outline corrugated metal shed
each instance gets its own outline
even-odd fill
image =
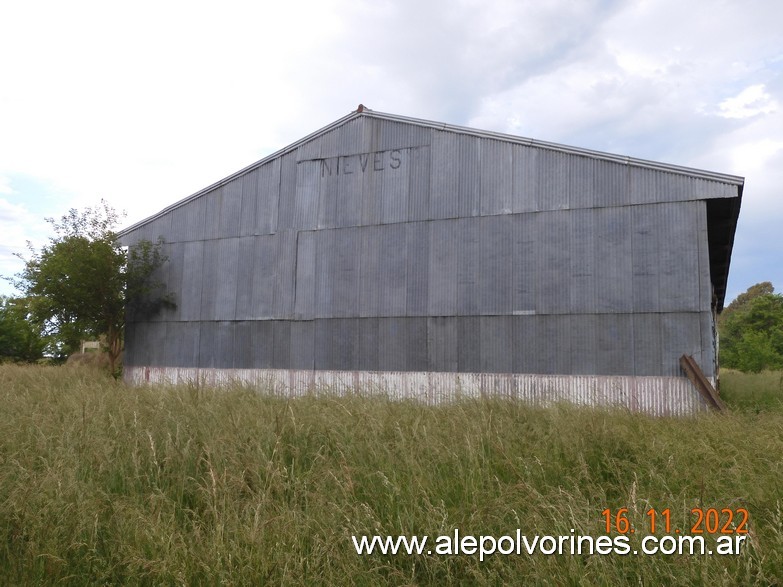
[[[169,258],[164,276],[179,305],[153,320],[128,324],[126,364],[130,377],[139,379],[139,369],[266,369],[295,371],[510,374],[609,377],[680,377],[679,356],[691,353],[709,376],[715,377],[714,313],[721,309],[744,180],[740,178],[360,109],[294,144],[122,231],[123,243],[164,238]]]

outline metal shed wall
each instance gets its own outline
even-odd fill
[[[129,324],[126,357],[127,367],[491,373],[621,376],[679,376],[679,356],[691,353],[709,376],[714,376],[713,316],[706,200],[737,197],[737,185],[669,170],[652,169],[583,154],[369,116],[357,116],[250,169],[124,233],[124,243],[164,237],[169,258],[163,274],[179,305],[148,322]]]

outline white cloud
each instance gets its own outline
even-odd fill
[[[742,119],[752,117],[761,114],[770,114],[776,112],[778,108],[777,101],[772,98],[765,90],[764,84],[756,84],[745,89],[736,96],[732,98],[728,98],[722,101],[719,105],[719,115],[725,118]]]

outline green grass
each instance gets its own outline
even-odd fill
[[[218,391],[193,387],[132,389],[82,368],[0,366],[0,584],[227,584],[360,585],[467,584],[612,585],[616,584],[775,585],[783,578],[783,412],[780,402],[754,400],[752,410],[741,399],[744,375],[724,376],[723,397],[744,409],[683,419],[652,418],[619,411],[579,409],[569,406],[541,409],[505,401],[467,401],[438,408],[368,397],[279,399],[240,388]],[[750,543],[739,556],[493,555],[480,563],[478,555],[426,556],[356,555],[351,534],[449,534],[502,535],[514,533],[599,536],[605,532],[602,510],[626,507],[640,534],[646,533],[646,510],[671,508],[673,526],[690,529],[692,507],[747,508],[750,514]]]

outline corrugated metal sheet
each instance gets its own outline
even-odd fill
[[[267,393],[288,397],[311,395],[337,396],[348,394],[380,395],[395,400],[414,399],[434,406],[467,399],[498,398],[523,401],[544,407],[559,402],[569,402],[586,406],[622,408],[655,416],[689,416],[709,410],[704,401],[685,377],[576,376],[486,373],[456,373],[288,370],[260,369],[236,369],[128,367],[125,378],[133,384],[192,384],[212,386],[242,384],[254,386]]]
[[[513,146],[509,143],[487,139],[483,139],[481,143],[480,174],[480,211],[481,215],[510,214],[513,210],[514,193],[513,188],[514,167]]]
[[[661,169],[583,151],[540,146],[496,135],[369,116],[352,118],[218,184],[134,230],[135,238],[168,231],[170,257],[162,276],[178,296],[178,309],[129,329],[130,364],[223,369],[322,369],[332,371],[441,371],[603,375],[679,375],[679,356],[691,353],[711,375],[712,347],[708,234],[705,203],[691,198],[726,197],[738,184],[713,176],[689,176],[674,168]],[[495,393],[521,395],[519,379],[475,377]],[[412,376],[404,385],[419,389],[422,380]],[[157,355],[151,344],[167,349]]]

